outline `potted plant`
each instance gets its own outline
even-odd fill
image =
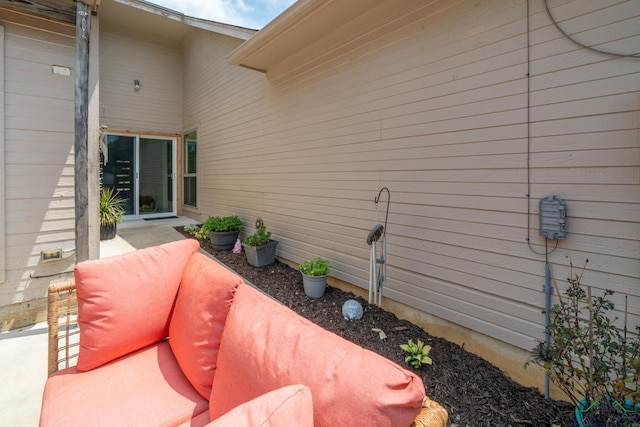
[[[628,425],[629,420],[636,420],[640,412],[640,340],[637,334],[628,333],[626,324],[621,327],[614,325],[618,317],[609,317],[615,306],[607,297],[614,293],[606,289],[601,296],[593,296],[589,286],[583,287],[581,281],[586,265],[579,274],[573,274],[573,266],[570,262],[571,275],[568,279],[569,285],[564,298],[559,294],[559,302],[551,308],[551,320],[547,328],[549,340],[540,341],[532,353],[532,362],[542,367],[552,381],[576,406],[576,420],[579,425],[604,425],[609,426]],[[627,316],[625,303],[625,324]]]
[[[100,240],[108,240],[112,239],[116,236],[117,228],[117,224],[121,222],[122,218],[125,213],[123,206],[125,200],[119,197],[112,187],[105,187],[100,189]]]
[[[305,294],[312,298],[319,298],[323,296],[326,288],[327,278],[331,268],[330,262],[320,257],[317,257],[312,260],[306,260],[299,265],[299,269],[302,275]]]
[[[258,267],[269,265],[275,262],[276,247],[279,242],[271,239],[271,233],[266,231],[266,228],[260,220],[256,222],[259,226],[255,232],[244,239],[243,245],[248,263],[253,266]]]
[[[201,228],[201,233],[208,233],[213,249],[218,250],[232,250],[238,238],[239,233],[243,228],[243,224],[237,215],[223,217],[217,216],[210,216],[203,224]]]

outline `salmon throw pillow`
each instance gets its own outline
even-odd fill
[[[236,289],[243,282],[242,278],[207,256],[197,253],[189,260],[181,282],[169,330],[169,342],[176,358],[186,377],[204,398],[209,398],[216,368],[219,346],[228,311],[232,303]]]
[[[311,391],[307,387],[300,385],[293,385],[281,388],[258,397],[233,409],[221,417],[206,425],[212,427],[230,427],[249,426],[272,427],[314,427]]]
[[[386,358],[352,343],[318,326],[247,285],[242,285],[237,289],[233,304],[228,315],[218,356],[218,369],[215,376],[210,401],[210,418],[215,420],[233,408],[272,390],[291,384],[303,384],[309,388],[313,397],[315,427],[354,426],[397,427],[410,425],[421,410],[425,389],[420,377]]]
[[[78,371],[88,371],[127,354],[166,338],[169,330],[169,322],[180,282],[187,262],[195,252],[199,251],[199,243],[192,239],[187,239],[112,257],[82,262],[75,267],[75,276],[78,306],[78,322],[80,330],[80,346],[77,367]]]

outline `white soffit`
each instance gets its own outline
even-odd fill
[[[140,31],[150,34],[156,34],[161,37],[180,41],[188,32],[190,27],[194,27],[243,40],[247,40],[257,32],[254,30],[227,24],[187,16],[179,12],[168,9],[143,0],[102,0],[99,11],[101,18],[101,26],[104,21],[108,27],[116,27]]]
[[[227,61],[232,65],[237,65],[258,71],[265,72],[272,66],[299,51],[334,30],[346,24],[365,12],[385,2],[385,0],[299,0],[291,6],[248,40],[227,56]]]

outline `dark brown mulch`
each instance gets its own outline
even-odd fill
[[[413,371],[422,378],[428,396],[443,405],[449,413],[449,427],[555,426],[564,427],[575,425],[571,417],[572,406],[565,402],[546,400],[536,389],[525,387],[513,381],[499,369],[480,357],[464,350],[461,346],[431,335],[419,327],[384,310],[351,293],[329,286],[321,299],[311,299],[304,294],[300,273],[286,264],[276,260],[275,264],[259,268],[248,265],[244,253],[235,254],[231,251],[214,251],[208,241],[201,241],[201,247],[255,286],[313,322],[363,347],[378,353]],[[430,354],[434,363],[415,370],[404,362],[404,353],[399,346],[410,339],[421,340],[432,347]],[[354,299],[361,303],[364,309],[363,319],[356,321],[347,321],[341,316],[342,305],[349,299]],[[384,331],[386,338],[382,340],[374,328]],[[175,228],[187,237],[192,237],[181,227]]]

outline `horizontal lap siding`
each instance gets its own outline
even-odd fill
[[[235,133],[230,136],[244,135],[254,126],[260,126],[260,121],[255,116],[261,112],[253,105],[264,96],[264,85],[261,74],[228,65],[225,56],[240,44],[240,40],[201,31],[196,31],[184,42],[182,59],[183,69],[183,132],[197,130],[198,146],[198,212],[205,218],[210,215],[228,212],[239,213],[241,201],[231,200],[221,197],[222,186],[226,185],[216,178],[222,165],[235,169],[235,173],[241,173],[243,158],[228,161],[228,149],[233,144],[227,140],[227,129],[231,128]],[[250,113],[246,113],[246,108],[253,109]],[[233,197],[234,189],[229,193]]]
[[[385,296],[528,350],[543,333],[544,257],[528,249],[527,235],[537,253],[545,250],[537,229],[539,198],[556,193],[568,202],[568,236],[548,258],[561,289],[569,272],[567,255],[580,265],[589,257],[585,284],[617,290],[614,300],[620,308],[629,295],[630,327],[640,321],[640,136],[639,125],[640,61],[603,55],[581,48],[562,36],[549,20],[542,1],[531,1],[531,110],[527,111],[527,61],[526,2],[440,2],[411,11],[372,10],[349,28],[336,29],[337,34],[359,34],[330,52],[323,52],[323,39],[270,70],[268,77],[225,65],[197,52],[210,44],[202,34],[185,45],[185,57],[199,94],[185,98],[185,116],[194,114],[192,127],[200,120],[199,143],[202,215],[239,213],[250,231],[255,218],[261,216],[280,244],[277,254],[295,262],[318,255],[331,259],[334,277],[367,288],[369,247],[364,240],[373,224],[385,221],[386,193],[376,211],[373,199],[384,185],[391,190]],[[559,19],[585,43],[600,43],[602,48],[632,51],[639,37],[640,8],[637,2],[612,1],[588,3],[558,0],[550,3]],[[366,19],[385,17],[384,25],[367,26]],[[527,176],[531,181],[531,200],[527,200]],[[528,204],[531,228],[527,232]],[[531,139],[527,141],[528,116]]]
[[[58,262],[40,263],[40,251],[55,248],[72,249],[75,243],[74,176],[73,137],[74,125],[74,78],[75,47],[73,27],[64,31],[67,35],[16,25],[5,21],[0,23],[5,27],[4,87],[5,111],[5,163],[2,168],[5,178],[5,199],[4,218],[6,230],[5,241],[6,281],[0,285],[0,306],[25,302],[46,297],[47,284],[68,279],[69,275],[55,276],[37,280],[31,277],[62,272],[73,267],[73,257]],[[72,75],[67,77],[53,74],[52,65],[70,68]],[[11,14],[2,15],[10,21]]]
[[[100,124],[111,128],[172,133],[181,132],[181,68],[179,47],[166,44],[163,40],[147,40],[147,36],[131,33],[124,35],[112,32],[102,31],[100,35]],[[134,80],[140,80],[140,90],[134,90]]]
[[[568,201],[569,237],[560,244],[561,252],[552,256],[552,261],[564,267],[554,266],[560,289],[566,289],[565,279],[569,274],[567,255],[579,267],[589,260],[583,283],[594,286],[594,293],[599,294],[602,289],[611,289],[617,292],[611,297],[620,310],[624,305],[624,296],[628,297],[630,315],[628,325],[632,330],[640,321],[640,166],[639,120],[640,98],[640,61],[595,53],[579,47],[565,38],[556,39],[544,26],[531,33],[535,41],[532,50],[532,162],[538,171],[533,177],[532,196],[541,198],[543,192],[560,194]],[[561,2],[551,11],[563,28],[583,43],[614,52],[633,52],[638,44],[640,8],[636,1],[606,1],[586,5],[575,2]],[[547,25],[548,19],[545,14],[534,19],[534,27]],[[583,17],[576,17],[576,7],[585,12]]]

